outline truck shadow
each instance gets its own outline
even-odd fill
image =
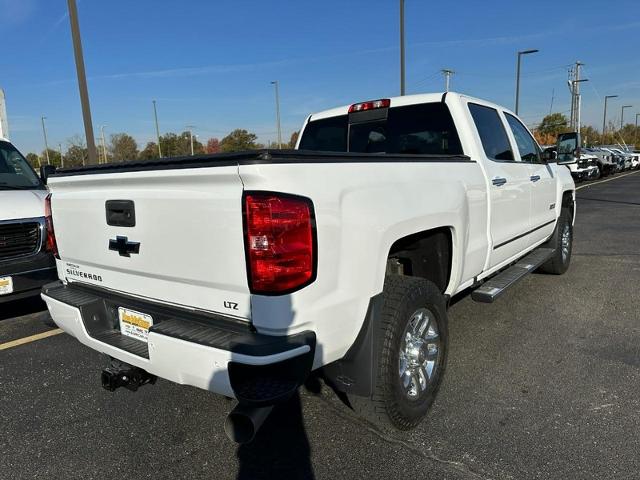
[[[310,445],[305,428],[300,390],[298,388],[288,399],[276,405],[257,432],[255,437],[251,442],[239,445],[236,452],[238,463],[237,478],[241,480],[249,479],[298,478],[315,478],[312,466]],[[289,296],[264,297],[256,296],[252,301],[252,318],[271,318],[279,320],[277,324],[270,326],[284,330],[295,323],[296,313]],[[322,385],[312,371],[302,387],[311,393],[319,393]],[[315,350],[316,358],[322,357],[322,346],[316,343]],[[216,381],[212,378],[212,385]]]
[[[288,401],[275,407],[251,443],[240,445],[236,453],[239,466],[237,477],[240,480],[266,478],[270,479],[277,478],[314,478],[310,455],[310,446],[304,424],[301,397],[297,391]]]

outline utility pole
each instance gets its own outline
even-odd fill
[[[196,127],[193,125],[187,125],[186,128],[188,129],[190,137],[190,142],[191,156],[194,156],[194,142],[193,129]]]
[[[45,154],[48,166],[50,163],[49,152],[47,138],[45,123],[46,116],[42,116],[41,118],[43,133],[45,149]]]
[[[69,15],[77,74],[85,131],[85,136],[87,144],[89,164],[97,164],[97,157],[91,115],[88,92],[80,33],[77,9],[75,0],[67,0],[68,3]]]
[[[61,161],[61,168],[64,168],[64,159],[63,154],[62,145],[63,144],[59,143],[59,149]]]
[[[569,71],[569,77],[568,84],[571,95],[571,109],[570,128],[574,131],[579,131],[581,123],[581,106],[580,83],[589,80],[585,79],[581,79],[581,68],[584,64],[578,61],[577,61],[574,68]]]
[[[636,113],[635,116],[635,122],[634,139],[634,143],[636,148],[638,148],[638,139],[637,141],[638,133],[638,118],[640,115],[640,113]]]
[[[279,83],[277,80],[270,83],[275,85],[275,91],[276,113],[277,130],[278,148],[281,149],[282,147],[281,124],[280,115],[280,111],[279,88]]]
[[[450,88],[450,80],[451,76],[455,73],[453,70],[447,69],[440,70],[443,74],[445,78],[445,92],[449,92]]]
[[[400,0],[400,95],[403,96],[405,95],[405,33],[404,10],[404,0]]]
[[[619,96],[617,95],[609,95],[604,97],[604,109],[603,118],[602,139],[602,143],[604,146],[604,139],[606,132],[606,121],[607,107],[607,103],[609,98],[616,98]]]
[[[515,110],[516,116],[519,112],[519,105],[520,83],[521,61],[521,56],[524,55],[540,52],[538,49],[529,49],[531,50],[519,51],[517,53],[517,58],[516,81],[516,91],[515,106]]]
[[[624,128],[623,127],[624,110],[627,108],[631,108],[633,106],[631,105],[625,105],[621,107],[621,116],[620,129]]]
[[[553,113],[552,112],[553,106],[555,95],[555,90],[553,87],[552,92],[550,107],[549,114]]]
[[[105,125],[101,125],[101,135],[103,159],[103,163],[107,163],[107,158],[106,145],[104,131]]]
[[[158,149],[159,158],[162,158],[162,154],[160,142],[160,137],[158,121],[156,104],[156,100],[152,100],[153,105],[154,115],[156,132]]]

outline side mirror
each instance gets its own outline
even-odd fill
[[[557,142],[557,164],[567,164],[574,163],[580,154],[580,136],[578,132],[568,132],[568,133],[559,134]]]
[[[43,183],[46,185],[48,181],[48,177],[56,172],[56,167],[53,165],[41,165],[40,170],[40,177]]]
[[[557,160],[557,152],[554,150],[544,150],[541,157],[543,162],[546,163],[551,163]]]

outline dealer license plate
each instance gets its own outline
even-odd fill
[[[4,277],[0,277],[0,295],[7,295],[12,293],[13,291],[13,284],[12,277],[8,276]]]
[[[144,342],[147,343],[148,341],[149,328],[153,325],[153,320],[150,315],[139,312],[121,307],[118,307],[118,314],[121,333],[126,336],[131,337]]]

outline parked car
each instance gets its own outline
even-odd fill
[[[616,164],[613,159],[613,154],[605,149],[595,148],[584,148],[580,151],[588,155],[592,155],[596,157],[596,162],[599,172],[598,177],[605,176],[615,173],[616,169]]]
[[[570,152],[564,152],[562,162],[569,170],[575,182],[579,182],[585,180],[593,180],[599,178],[601,174],[601,170],[598,163],[598,158],[584,149],[580,149],[580,152],[576,151]]]
[[[473,288],[472,300],[491,303],[519,278],[536,269],[562,275],[570,265],[575,209],[575,187],[568,170],[544,153],[516,114],[486,101],[451,92],[408,96],[355,103],[310,115],[304,124],[296,150],[267,150],[64,169],[48,179],[57,243],[60,281],[45,287],[42,295],[55,322],[85,345],[112,358],[112,364],[102,372],[103,387],[112,390],[122,386],[133,390],[160,377],[238,399],[238,403],[227,419],[226,432],[234,441],[249,441],[274,405],[290,397],[313,370],[320,370],[336,389],[345,393],[356,410],[373,421],[405,430],[416,426],[426,414],[442,380],[448,352],[447,304],[452,297]]]
[[[611,148],[612,152],[613,151],[619,156],[622,167],[622,171],[631,170],[633,166],[633,155],[618,148]]]
[[[45,210],[46,188],[24,157],[8,140],[0,138],[0,304],[26,297],[39,295],[43,285],[58,278],[54,256],[53,233],[51,229],[50,213]]]

